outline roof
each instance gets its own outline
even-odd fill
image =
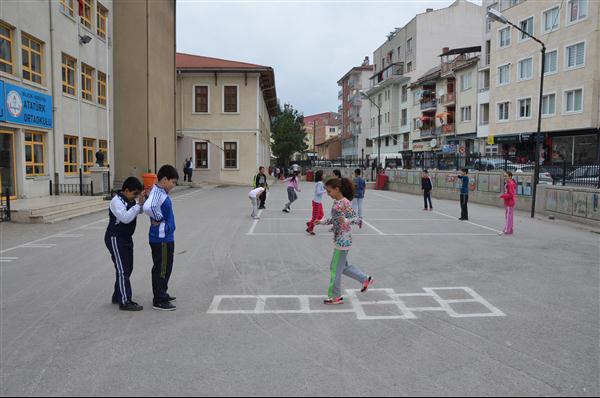
[[[310,124],[315,120],[319,119],[327,121],[326,125],[336,125],[340,122],[337,121],[339,115],[333,112],[323,112],[325,113],[316,114],[312,115],[304,116],[304,123],[305,125]],[[336,123],[330,124],[333,119]]]
[[[427,71],[423,76],[419,78],[415,84],[419,85],[423,84],[432,80],[435,80],[440,77],[441,73],[441,65],[439,65]]]
[[[374,65],[367,65],[369,66],[364,66],[354,67],[347,72],[343,77],[338,80],[338,85],[353,73],[356,72],[369,71],[373,71],[374,67]]]
[[[176,53],[176,67],[178,72],[186,73],[209,72],[231,73],[238,72],[254,72],[260,74],[260,84],[269,114],[272,117],[276,115],[278,111],[278,107],[274,71],[272,67],[255,64],[241,62],[202,56],[182,53]]]
[[[459,55],[472,53],[481,52],[482,48],[481,46],[472,46],[474,47],[469,47],[454,49],[452,49],[440,55],[440,57],[454,55]]]
[[[335,137],[333,137],[325,141],[315,145],[317,146],[321,146],[330,144],[334,142],[339,141],[341,142],[341,137],[337,136]]]

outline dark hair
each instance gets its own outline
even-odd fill
[[[266,168],[264,166],[260,166],[259,168],[259,172],[261,170],[263,170]]]
[[[133,177],[128,177],[123,183],[122,188],[122,192],[126,190],[130,191],[131,192],[140,192],[144,189],[143,185],[139,179],[138,178],[131,176]]]
[[[362,172],[360,168],[358,168],[355,170],[355,174],[359,176],[363,173]]]
[[[467,168],[463,168],[462,171],[466,174],[468,174],[468,169]]]
[[[315,174],[315,182],[319,182],[323,180],[323,174],[324,174],[323,170],[318,170]]]
[[[262,183],[258,185],[260,186],[258,187],[262,188],[266,188],[266,184],[264,183]]]
[[[159,170],[157,177],[158,181],[160,181],[164,178],[168,179],[169,180],[173,180],[173,179],[177,180],[179,179],[179,175],[177,171],[173,166],[169,165],[163,165]]]
[[[513,175],[512,171],[508,171],[506,172],[508,176],[512,178],[513,176]]]
[[[346,178],[332,178],[326,182],[326,186],[335,189],[340,189],[343,196],[347,199],[351,201],[354,199],[355,194],[355,190],[354,183],[350,180]]]
[[[425,170],[424,168],[423,173],[428,174],[428,170],[426,168]]]
[[[337,169],[333,170],[333,173],[336,177],[341,179],[342,178],[341,171]]]

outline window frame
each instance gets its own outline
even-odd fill
[[[59,4],[59,8],[60,12],[72,18],[76,17],[75,16],[75,0],[60,0]],[[64,6],[64,9],[61,7]]]
[[[506,64],[498,65],[497,68],[496,83],[496,87],[501,87],[506,86],[511,84],[511,80],[512,64],[510,63],[504,63]],[[501,83],[500,80],[501,75],[500,70],[501,68],[505,67],[508,66],[508,81],[505,83]]]
[[[498,101],[496,104],[496,113],[495,111],[496,117],[496,123],[509,123],[510,121],[510,103],[512,103],[508,100],[503,100],[505,101]],[[508,104],[508,115],[507,119],[500,119],[499,116],[500,116],[499,107],[502,104]]]
[[[471,105],[467,105],[460,108],[461,110],[461,123],[468,123],[472,122],[472,107]],[[465,118],[467,109],[469,118],[467,119]]]
[[[563,90],[562,103],[562,113],[564,116],[573,115],[578,115],[584,113],[585,107],[585,89],[582,85],[582,87],[569,88]],[[569,92],[573,92],[581,90],[581,110],[571,111],[567,110],[568,105],[567,96]]]
[[[210,84],[193,84],[192,89],[192,114],[197,115],[207,115],[211,114],[211,89]],[[196,87],[207,87],[207,112],[198,112],[196,109]]]
[[[46,149],[45,144],[46,140],[45,137],[46,133],[41,132],[37,131],[25,130],[24,133],[24,150],[25,170],[25,174],[26,178],[32,178],[37,177],[46,176]],[[37,161],[36,157],[35,146],[41,146],[42,150],[42,157],[41,162]],[[32,161],[27,161],[27,147],[31,147]],[[41,136],[42,140],[37,142],[34,138],[36,136]],[[36,167],[41,167],[42,173],[36,172]],[[32,172],[30,174],[27,170],[28,166],[32,168]],[[28,140],[28,135],[31,135],[32,140]]]
[[[540,31],[542,35],[545,34],[554,32],[560,29],[561,23],[560,24],[561,18],[561,6],[558,4],[541,11],[541,14]],[[546,26],[545,22],[546,22],[545,14],[555,9],[558,9],[558,11],[557,26],[554,28],[549,29],[551,30],[546,30]]]
[[[577,20],[573,21],[570,20],[571,12],[571,5],[574,1],[578,1],[579,3],[583,0],[567,0],[566,5],[566,9],[565,16],[566,20],[565,22],[565,26],[571,26],[584,21],[588,19],[589,17],[589,13],[590,9],[589,4],[589,0],[585,0],[586,4],[586,16],[582,18],[578,18]]]
[[[536,32],[535,29],[535,17],[536,16],[532,15],[531,16],[524,18],[520,20],[518,25],[521,29],[522,28],[521,23],[527,21],[531,19],[532,21],[532,30],[531,35],[534,36]],[[530,39],[532,38],[519,31],[518,31],[518,42],[521,43],[526,42],[533,39]]]
[[[78,146],[79,144],[77,136],[65,135],[63,137],[63,171],[66,176],[72,176],[78,174],[79,162],[78,163],[79,150]],[[70,155],[71,155],[71,148],[75,148],[75,163]],[[67,150],[67,160],[65,160],[64,155],[64,150]],[[67,171],[67,167],[69,167],[69,170],[73,169],[76,171]],[[65,141],[69,139],[69,144]],[[73,140],[74,144],[70,141]]]
[[[575,70],[583,68],[585,68],[587,60],[587,51],[588,47],[587,44],[587,40],[582,40],[580,41],[565,45],[565,49],[564,54],[565,58],[564,67],[564,71],[568,71]],[[583,55],[583,63],[580,65],[578,65],[571,67],[568,66],[569,60],[569,48],[572,47],[580,45],[581,44],[585,45],[584,46]]]
[[[77,96],[77,91],[78,87],[77,82],[77,63],[78,65],[77,59],[73,57],[66,53],[62,52],[61,55],[61,71],[65,76],[62,76],[62,93],[66,95]],[[69,84],[68,77],[69,71],[72,71],[74,84],[72,85]],[[65,63],[65,57],[67,61],[72,61],[74,64],[72,68],[69,64]],[[72,92],[67,91],[70,89],[72,89]],[[66,76],[67,80],[66,82],[64,79]],[[65,87],[67,90],[65,92]]]
[[[497,43],[499,49],[504,49],[508,48],[512,46],[512,27],[510,26],[506,26],[508,27],[504,27],[498,28],[498,39]],[[502,33],[500,32],[507,30],[508,30],[509,34],[508,35],[509,40],[508,38],[509,43],[507,45],[503,46],[502,45]]]
[[[239,84],[224,84],[222,85],[221,94],[222,94],[221,101],[221,113],[225,115],[239,115],[240,113],[240,89]],[[236,103],[237,107],[235,108],[237,108],[236,112],[226,112],[225,109],[225,87],[236,87],[237,95]]]
[[[94,0],[82,0],[83,2],[83,14],[81,15],[80,16],[78,12],[79,20],[79,22],[86,28],[91,31],[93,30],[92,25],[93,27],[92,20],[93,13],[92,11],[94,8]],[[89,17],[86,17],[86,10],[89,10]]]
[[[533,116],[533,100],[531,96],[527,97],[525,97],[517,98],[516,101],[518,110],[516,119],[519,120],[531,120]],[[529,116],[521,116],[521,101],[526,101],[529,100]]]
[[[470,72],[462,74],[461,75],[460,80],[461,92],[464,92],[472,89],[473,87],[473,74],[471,70]],[[464,87],[463,82],[464,84],[464,78],[468,76],[469,77],[468,79],[468,83],[469,83],[468,87]]]
[[[97,81],[97,91],[98,89],[97,98],[97,103],[102,106],[107,107],[107,88],[108,90],[107,81],[107,74],[97,69],[96,73],[97,77],[96,83]],[[102,75],[104,80],[100,79]]]
[[[0,25],[9,31],[9,37],[4,36],[0,35],[0,39],[1,38],[9,42],[10,63],[0,57],[0,63],[10,66],[11,70],[12,71],[8,72],[0,71],[2,73],[8,74],[12,76],[16,75],[15,54],[14,46],[15,36],[16,29],[12,26],[0,20]]]
[[[554,52],[556,53],[556,69],[553,71],[546,72],[545,71],[544,76],[550,76],[558,73],[559,69],[559,53],[558,48],[554,48],[556,49],[548,50],[546,52],[546,56]],[[540,55],[540,66],[541,64],[541,53]],[[546,63],[546,67],[548,65],[547,61]]]
[[[105,167],[110,165],[109,159],[108,146],[108,140],[98,139],[98,151],[104,154],[104,163]],[[105,146],[102,145],[105,144]]]
[[[85,63],[81,63],[81,99],[85,101],[94,102],[94,73],[95,69]],[[89,68],[90,74],[86,74],[86,68]],[[89,79],[89,84],[90,90],[87,90],[88,81]],[[90,98],[87,98],[86,95],[90,95]]]
[[[102,40],[106,40],[108,32],[108,9],[98,1],[96,3],[96,35]],[[100,12],[104,10],[104,13]],[[102,28],[102,22],[104,25]]]
[[[83,137],[83,152],[82,150],[83,160],[82,165],[84,174],[91,174],[90,167],[94,167],[95,163],[96,144],[97,138]],[[92,141],[92,146],[87,145]]]
[[[532,80],[534,75],[534,57],[532,56],[527,56],[529,57],[522,58],[517,61],[517,82],[520,82]],[[526,78],[521,78],[522,66],[522,62],[527,60],[531,60],[531,73],[530,77]]]
[[[193,140],[193,162],[194,170],[209,171],[211,170],[211,156],[210,143],[206,141],[198,140]],[[206,167],[198,167],[197,146],[198,144],[202,144],[201,145],[205,144],[206,146],[207,159],[206,160],[207,162]]]
[[[556,91],[552,92],[544,93],[542,97],[542,118],[548,118],[556,116],[557,102],[557,92]],[[554,112],[552,113],[544,113],[544,98],[552,96],[553,94],[554,96]]]
[[[222,170],[225,171],[239,171],[240,169],[239,158],[240,160],[240,147],[239,140],[223,140],[222,142],[224,150],[223,149],[222,156]],[[227,144],[232,144],[230,143],[235,143],[236,145],[236,166],[235,168],[231,167],[226,167],[226,154],[227,150],[226,148]]]
[[[44,57],[44,42],[27,33],[21,31],[21,77],[23,80],[34,84],[43,85],[45,80],[44,71],[45,66]],[[31,65],[32,53],[39,55],[40,59],[40,72],[34,71]],[[23,51],[26,51],[28,54],[28,58],[29,66],[26,66],[22,63],[24,62]],[[33,49],[31,45],[32,42],[38,44],[40,48],[39,52]],[[27,39],[29,41],[29,45],[27,48],[23,43],[23,39]],[[39,76],[40,82],[33,80],[33,76]],[[30,77],[29,79],[24,76],[25,72],[29,73]]]

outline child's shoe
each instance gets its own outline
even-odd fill
[[[324,300],[324,304],[327,305],[339,305],[343,304],[343,297],[339,297],[335,298],[328,298]]]
[[[142,311],[143,309],[143,307],[136,303],[132,301],[129,301],[128,303],[122,304],[119,305],[119,309],[122,311]]]
[[[313,236],[317,234],[315,232],[310,230],[311,229],[307,229],[306,231],[309,235],[313,235]]]
[[[368,277],[368,278],[363,285],[363,287],[361,291],[361,293],[363,293],[367,292],[369,288],[374,282],[372,277]]]

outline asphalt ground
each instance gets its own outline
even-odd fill
[[[435,212],[423,212],[420,197],[390,192],[367,191],[364,227],[355,231],[350,261],[375,278],[375,288],[365,295],[355,292],[361,286],[346,277],[343,281],[347,301],[343,306],[325,307],[320,302],[326,293],[333,245],[328,227],[319,227],[317,236],[309,236],[303,231],[310,212],[313,185],[305,182],[290,215],[281,212],[286,199],[285,186],[273,186],[260,221],[250,219],[249,188],[225,187],[186,191],[175,198],[174,206],[177,222],[175,264],[169,292],[177,297],[177,311],[166,313],[152,310],[151,257],[147,239],[148,219],[139,217],[132,282],[135,300],[146,307],[139,313],[122,312],[110,302],[115,273],[103,240],[107,215],[91,216],[52,226],[0,224],[1,334],[1,396],[19,395],[232,396],[278,395],[293,396],[401,395],[488,396],[599,396],[600,235],[559,221],[531,220],[526,213],[516,213],[515,236],[498,236],[503,226],[504,209],[470,204],[470,223],[458,222],[459,204],[452,201],[434,201]],[[325,201],[327,215],[332,201]]]

